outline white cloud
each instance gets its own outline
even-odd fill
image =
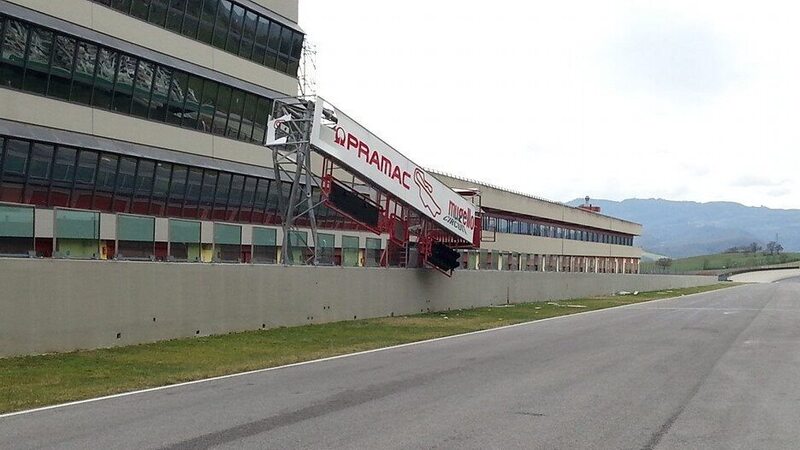
[[[800,208],[800,183],[795,175],[800,144],[800,128],[796,125],[800,100],[800,32],[793,20],[800,11],[792,2],[657,2],[609,1],[520,2],[505,0],[490,2],[408,0],[399,2],[301,0],[301,24],[318,47],[319,92],[418,163],[561,201],[588,195],[597,198],[662,197],[680,200],[730,200],[752,205]],[[740,182],[748,177],[766,180],[761,189]]]

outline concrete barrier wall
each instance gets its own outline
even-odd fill
[[[463,308],[503,303],[562,299],[608,294],[622,290],[642,291],[716,284],[716,277],[654,275],[462,271],[449,278],[430,270],[326,267],[288,267],[264,265],[239,265],[57,260],[0,259],[0,356],[54,352],[132,344],[181,337],[226,333],[236,331]]]

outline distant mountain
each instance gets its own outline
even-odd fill
[[[786,251],[800,251],[800,210],[785,210],[746,206],[732,202],[715,202],[703,203],[657,199],[628,199],[620,202],[594,199],[590,203],[601,207],[604,214],[643,224],[643,235],[636,240],[636,244],[649,252],[676,258],[723,252],[729,248],[756,242],[762,245],[777,238]],[[567,203],[576,207],[584,202],[581,198]]]

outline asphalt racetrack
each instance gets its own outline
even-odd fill
[[[461,449],[530,448],[665,449],[676,448],[763,449],[800,447],[800,279],[792,278],[775,283],[753,284],[707,293],[558,318],[491,331],[291,367],[0,418],[0,449],[52,448],[86,449],[327,448],[452,448]]]

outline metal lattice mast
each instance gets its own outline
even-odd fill
[[[284,100],[275,100],[273,105],[274,139],[267,145],[272,149],[273,163],[276,179],[290,184],[288,197],[281,192],[278,196],[278,209],[281,213],[283,234],[281,260],[282,264],[291,265],[297,263],[291,250],[297,243],[304,247],[306,255],[310,255],[303,263],[316,265],[318,261],[318,245],[310,245],[317,242],[317,226],[314,211],[319,202],[315,203],[313,195],[313,187],[319,188],[319,179],[313,175],[311,168],[311,149],[310,140],[313,118],[313,105],[309,106],[307,101],[293,98]],[[289,241],[293,231],[298,231],[298,221],[305,217],[311,232],[311,242],[294,243]],[[301,236],[298,232],[294,236]]]

